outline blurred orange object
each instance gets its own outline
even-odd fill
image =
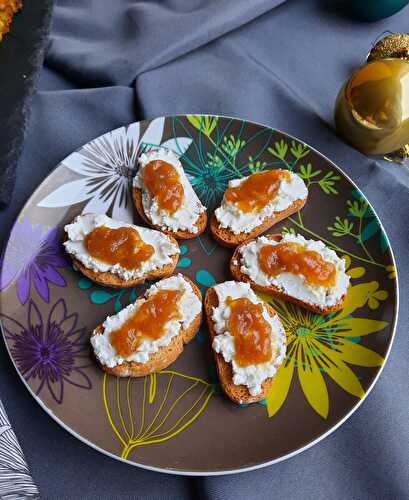
[[[14,15],[16,13],[21,9],[23,5],[21,0],[0,0],[0,42],[2,41],[3,37],[8,31]]]

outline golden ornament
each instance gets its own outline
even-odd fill
[[[400,159],[408,157],[409,149],[407,145],[409,141],[409,35],[404,34],[388,35],[373,47],[368,57],[368,63],[364,65],[355,72],[342,87],[337,98],[335,108],[335,123],[337,131],[344,140],[360,151],[366,154],[384,154],[395,152]]]
[[[371,50],[367,58],[367,62],[380,59],[389,58],[394,58],[405,59],[409,60],[409,34],[403,33],[396,33],[387,36],[382,39],[375,44]]]

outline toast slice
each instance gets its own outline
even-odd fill
[[[207,222],[207,215],[206,211],[202,212],[199,216],[197,221],[195,225],[198,229],[198,232],[193,232],[182,230],[173,231],[167,228],[153,224],[146,214],[143,207],[142,198],[142,190],[139,188],[134,186],[132,189],[132,195],[135,207],[138,213],[145,223],[152,228],[160,231],[176,239],[190,239],[195,238],[204,232],[206,228]]]
[[[233,383],[233,371],[231,363],[225,361],[222,354],[216,352],[212,348],[218,376],[221,387],[229,399],[235,403],[240,404],[247,404],[259,401],[267,397],[273,383],[274,377],[266,379],[262,384],[260,394],[253,396],[250,394],[248,388],[244,385],[237,385]],[[214,327],[214,323],[212,318],[213,308],[218,306],[219,302],[217,294],[213,288],[209,288],[206,293],[204,304],[204,310],[206,315],[209,333],[210,342],[211,346],[214,338],[217,334]],[[269,304],[265,303],[268,312],[271,316],[278,314]]]
[[[104,372],[119,377],[142,377],[159,371],[166,368],[176,360],[182,352],[185,344],[191,341],[199,329],[202,321],[202,311],[192,320],[187,329],[181,328],[179,334],[172,338],[170,343],[166,346],[160,347],[157,352],[151,354],[147,362],[143,363],[133,362],[126,362],[111,368],[103,364],[94,356],[97,363]],[[195,295],[202,301],[202,297],[200,291],[194,283],[187,277],[183,275],[183,279],[189,283]],[[96,335],[104,333],[102,324],[96,327],[91,336],[91,338]]]
[[[296,200],[286,209],[275,213],[270,216],[265,218],[261,224],[254,228],[251,232],[247,233],[244,232],[237,234],[227,228],[222,228],[219,223],[215,215],[212,216],[210,224],[210,229],[213,237],[220,245],[232,248],[236,247],[241,244],[258,236],[279,222],[302,209],[306,202],[307,198],[300,200]]]
[[[232,275],[235,280],[249,283],[253,290],[265,293],[278,299],[291,302],[306,309],[319,314],[328,314],[342,309],[347,295],[345,293],[336,304],[332,306],[322,307],[305,302],[291,296],[281,291],[280,289],[273,285],[265,286],[257,284],[246,274],[241,271],[241,258],[240,249],[251,241],[246,241],[236,248],[230,261],[230,270]],[[282,234],[270,234],[265,236],[267,239],[278,242],[282,240]]]
[[[179,253],[170,256],[171,262],[166,264],[160,268],[155,269],[140,277],[125,279],[117,274],[110,272],[101,272],[92,270],[87,267],[79,260],[67,251],[72,263],[74,269],[82,273],[86,277],[99,285],[114,288],[127,288],[142,284],[147,280],[156,280],[171,276],[175,270],[179,257]],[[177,247],[178,245],[176,239],[171,236],[167,235],[171,243]],[[67,232],[64,232],[63,243],[69,240]],[[88,214],[83,214],[84,216]]]

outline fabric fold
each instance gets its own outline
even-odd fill
[[[244,25],[281,4],[284,0],[215,0],[194,0],[187,2],[180,0],[159,0],[147,2],[123,0],[109,4],[109,8],[104,8],[98,3],[89,0],[79,5],[56,3],[50,49],[46,60],[49,67],[64,74],[75,83],[87,87],[94,86],[131,85],[138,75],[170,62]]]

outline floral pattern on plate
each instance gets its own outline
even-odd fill
[[[81,213],[111,213],[113,218],[125,222],[133,222],[134,217],[129,187],[129,183],[135,174],[137,159],[142,150],[159,146],[172,150],[179,155],[183,154],[191,143],[191,139],[182,137],[173,138],[162,142],[165,118],[158,118],[150,123],[145,132],[141,135],[139,122],[112,131],[91,142],[69,156],[63,161],[62,165],[81,176],[81,178],[64,184],[49,194],[38,203],[38,207],[64,207],[87,201]]]
[[[59,423],[96,447],[130,463],[172,472],[217,473],[253,468],[282,459],[321,439],[354,411],[373,386],[389,352],[393,338],[397,312],[397,288],[393,256],[381,224],[364,196],[334,164],[301,141],[262,125],[226,117],[199,115],[180,115],[131,124],[98,137],[66,158],[38,189],[21,213],[2,258],[0,321],[13,362],[31,390]],[[136,299],[150,283],[128,289],[101,288],[71,269],[62,256],[58,231],[77,214],[91,211],[105,213],[127,222],[138,220],[132,205],[130,189],[138,154],[153,147],[169,148],[178,154],[195,191],[211,213],[219,203],[229,180],[271,168],[285,168],[299,174],[309,187],[310,197],[304,209],[271,229],[275,232],[298,232],[307,238],[320,239],[346,260],[352,286],[343,310],[330,315],[315,315],[297,306],[265,297],[281,316],[287,330],[288,358],[277,374],[270,395],[260,405],[234,405],[221,393],[211,356],[206,323],[169,370],[138,380],[118,379],[103,373],[89,357],[89,334],[95,326]],[[232,252],[217,245],[208,233],[182,244],[178,268],[194,280],[203,294],[213,284],[230,278],[228,263]],[[236,448],[242,442],[245,428],[246,447]]]
[[[51,283],[58,287],[66,287],[66,282],[60,270],[69,265],[61,245],[58,228],[51,229],[37,224],[32,226],[28,219],[16,222],[11,232],[6,250],[0,262],[0,291],[6,288],[16,279],[16,295],[22,305],[26,304],[30,296],[32,284],[38,294],[45,302],[49,302],[49,287]]]
[[[30,299],[27,309],[27,319],[25,325],[4,314],[0,314],[5,337],[10,343],[10,352],[21,374],[27,382],[31,381],[35,382],[35,394],[37,395],[47,390],[57,404],[62,404],[64,394],[64,384],[70,384],[82,389],[92,389],[91,381],[86,372],[86,368],[91,365],[88,346],[88,335],[85,327],[78,327],[78,317],[77,313],[69,314],[64,299],[59,299],[52,307],[47,318],[43,318],[37,305]]]

